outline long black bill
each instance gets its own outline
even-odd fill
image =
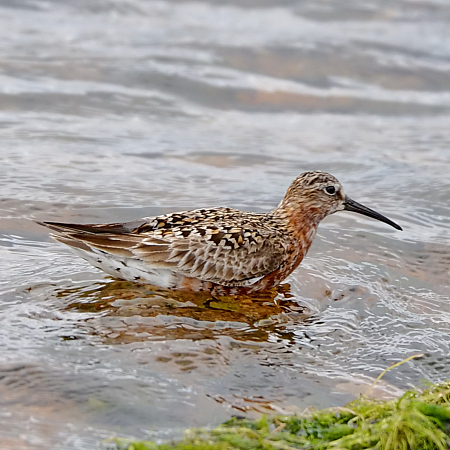
[[[397,224],[384,216],[373,210],[361,204],[360,204],[346,196],[344,204],[344,210],[349,211],[355,212],[378,220],[390,225],[398,230],[402,230],[402,228]]]

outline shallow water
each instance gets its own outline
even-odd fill
[[[101,439],[114,435],[160,439],[177,435],[185,427],[215,425],[234,414],[254,414],[258,411],[291,411],[345,404],[391,364],[419,352],[425,355],[385,374],[383,393],[394,393],[427,380],[435,382],[450,377],[450,321],[450,10],[445,0],[375,2],[351,1],[186,1],[93,0],[72,2],[10,0],[0,3],[0,136],[2,141],[0,215],[0,434],[3,449],[96,449]],[[277,205],[294,176],[308,169],[323,169],[336,175],[352,198],[376,209],[402,225],[403,233],[350,212],[326,218],[304,263],[288,280],[291,292],[250,300],[211,302],[201,296],[185,296],[114,281],[76,257],[29,219],[86,222],[124,221],[155,214],[205,206],[230,206],[252,211],[266,211]]]

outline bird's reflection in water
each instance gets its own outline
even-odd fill
[[[84,288],[60,290],[57,296],[66,300],[66,310],[89,314],[89,324],[93,325],[92,320],[99,316],[103,319],[95,327],[95,332],[116,343],[120,343],[150,339],[200,339],[211,338],[218,335],[227,335],[236,339],[249,341],[266,341],[269,334],[275,332],[283,334],[283,328],[287,323],[302,322],[310,317],[311,313],[308,308],[299,304],[290,292],[290,284],[284,284],[272,289],[249,295],[225,296],[214,296],[205,292],[196,293],[166,290],[152,285],[137,284],[127,281],[113,280],[94,289]]]

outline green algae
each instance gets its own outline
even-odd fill
[[[450,448],[450,381],[435,385],[431,385],[424,391],[412,390],[407,392],[400,398],[387,401],[376,400],[362,396],[342,408],[338,407],[314,412],[307,415],[275,416],[271,417],[264,416],[257,420],[233,418],[214,429],[188,429],[182,441],[159,444],[149,441],[133,441],[117,438],[113,440],[119,450],[291,450],[295,449],[340,450],[359,450],[366,449],[389,450],[445,450]]]

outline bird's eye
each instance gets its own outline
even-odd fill
[[[336,192],[336,188],[333,186],[327,186],[325,189],[326,193],[330,195],[334,195]]]

